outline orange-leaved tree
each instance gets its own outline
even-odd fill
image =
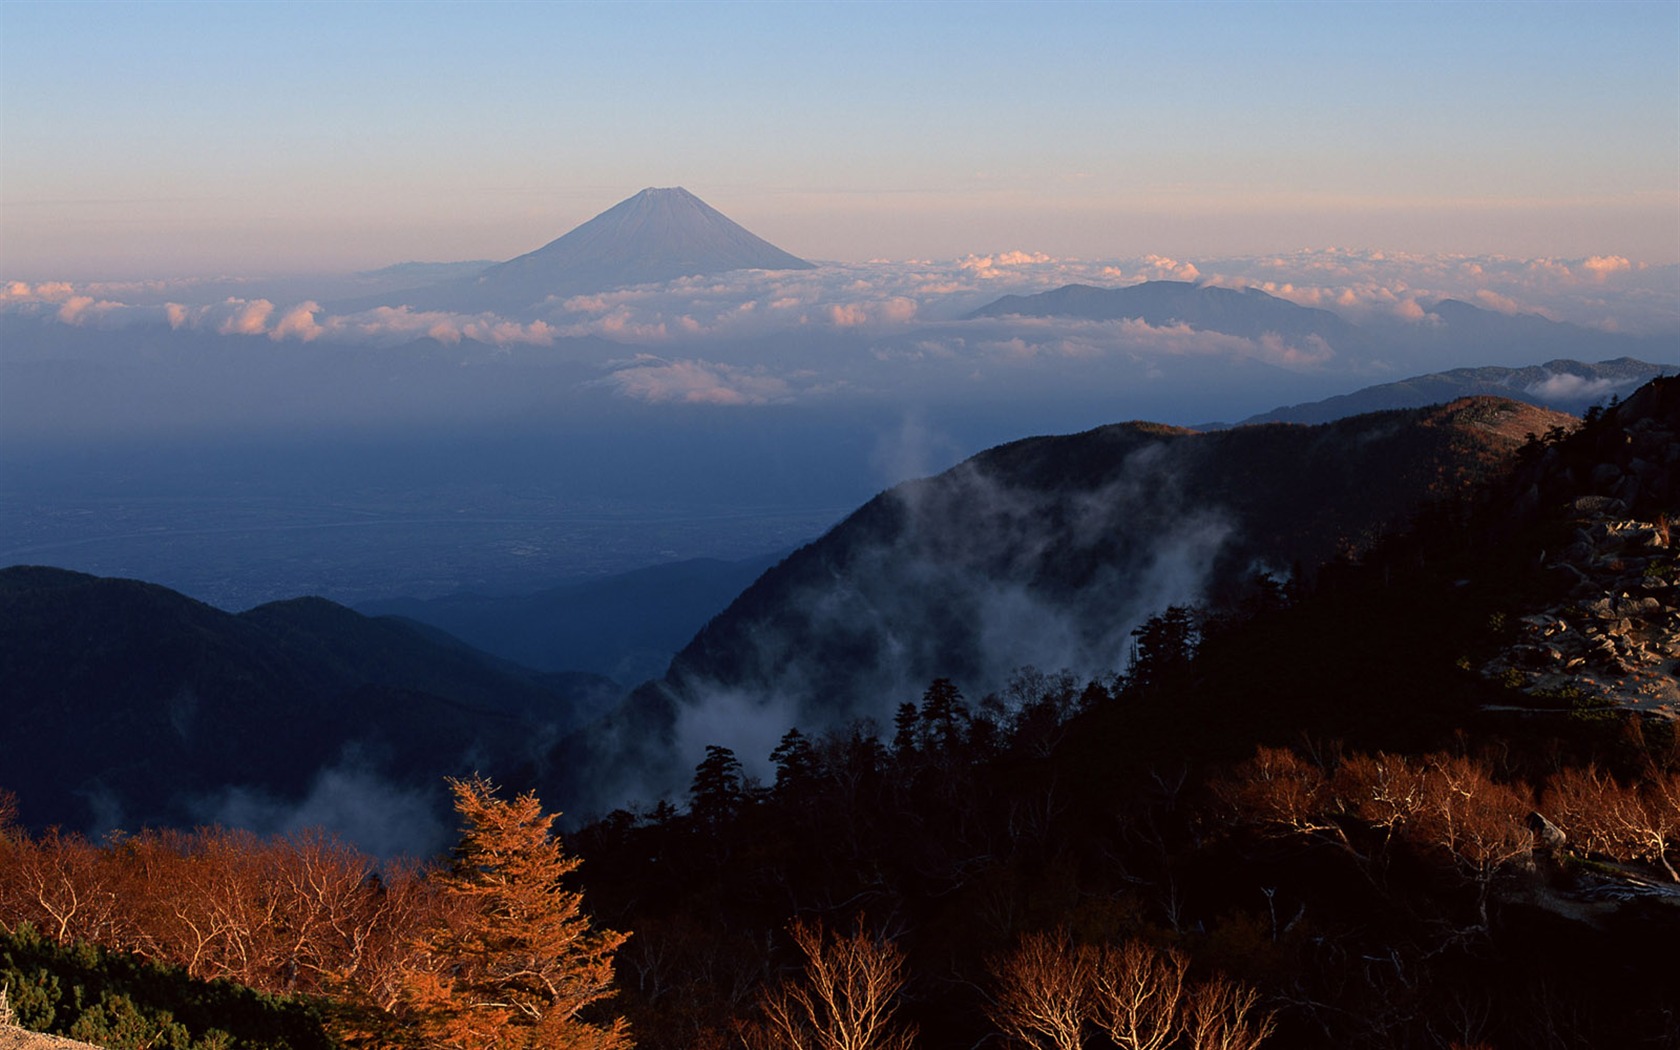
[[[401,1008],[409,1026],[404,1045],[453,1050],[510,1050],[539,1047],[555,1050],[616,1050],[633,1046],[622,1017],[598,1024],[581,1016],[588,1007],[612,995],[612,957],[627,935],[591,928],[580,893],[565,889],[561,882],[580,862],[565,855],[551,828],[557,815],[543,813],[539,800],[530,792],[508,801],[497,798],[494,784],[477,777],[449,782],[465,825],[452,868],[435,876],[444,901],[438,919],[421,934],[403,974]]]

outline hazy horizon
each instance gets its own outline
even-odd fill
[[[1188,425],[1229,420],[1448,368],[1633,357],[1680,365],[1680,7],[1670,4],[423,4],[7,4],[0,18],[0,551],[102,572],[148,576],[232,604],[303,591],[348,597],[580,577],[697,555],[747,557],[809,539],[875,492],[1003,441],[1138,418]],[[647,187],[678,187],[812,269],[674,269],[705,236],[619,251],[614,266],[660,256],[657,275],[483,300],[396,296],[534,251]],[[1122,289],[1154,280],[1258,292],[1226,327],[1172,316],[974,316],[994,300],[1081,284]],[[1581,404],[1632,380],[1543,376]]]
[[[767,240],[803,258],[852,264],[1022,252],[1072,258],[1256,256],[1305,248],[1532,258],[1618,257],[1657,266],[1680,262],[1679,10],[1673,4],[772,5],[95,5],[10,3],[0,13],[0,278],[42,281],[361,271],[409,260],[505,259],[533,249],[644,186],[684,185]]]

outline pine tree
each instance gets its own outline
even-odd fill
[[[1160,687],[1180,679],[1188,671],[1200,640],[1198,628],[1192,610],[1176,605],[1153,617],[1131,632],[1136,641],[1126,678],[1128,690],[1136,692]]]
[[[696,767],[690,791],[691,799],[691,814],[702,823],[715,826],[732,819],[740,810],[746,796],[746,786],[742,766],[732,749],[716,745],[707,745],[705,757]]]
[[[777,794],[785,801],[797,794],[807,791],[818,777],[819,761],[815,749],[809,739],[796,728],[790,728],[769,756],[777,770],[775,788]]]
[[[921,706],[922,732],[927,748],[953,755],[963,742],[965,724],[970,720],[965,698],[949,678],[935,678],[923,694]]]
[[[600,1026],[579,1017],[586,1007],[612,995],[612,956],[627,935],[591,928],[579,893],[566,890],[560,881],[581,863],[565,855],[551,828],[557,814],[543,814],[539,800],[530,792],[507,802],[496,797],[494,784],[476,778],[448,781],[465,824],[453,867],[435,877],[445,902],[441,918],[418,939],[416,957],[403,974],[403,1003],[413,1031],[405,1045],[452,1050],[511,1050],[540,1047],[551,1050],[619,1050],[633,1045],[622,1017]]]
[[[904,702],[898,708],[894,720],[895,730],[892,747],[894,755],[905,760],[916,753],[920,711],[914,702]]]

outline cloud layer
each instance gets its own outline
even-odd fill
[[[629,350],[602,366],[602,379],[587,385],[611,395],[649,403],[736,406],[775,404],[832,394],[877,394],[921,383],[947,390],[1082,375],[1089,381],[1147,381],[1186,360],[1248,361],[1290,371],[1366,373],[1405,368],[1405,362],[1378,367],[1318,338],[1240,337],[1133,319],[1100,322],[1061,318],[965,319],[967,314],[1003,294],[1028,294],[1075,283],[1115,287],[1150,280],[1185,280],[1232,288],[1255,288],[1303,306],[1332,310],[1359,324],[1408,328],[1437,324],[1434,304],[1449,297],[1505,314],[1527,313],[1605,330],[1633,333],[1680,333],[1680,266],[1651,267],[1611,254],[1569,260],[1403,254],[1332,249],[1266,256],[1188,261],[1153,255],[1119,260],[1058,259],[1039,252],[1012,251],[939,262],[923,260],[825,266],[809,271],[744,271],[548,300],[524,316],[472,315],[387,306],[342,314],[322,305],[326,297],[283,298],[254,283],[230,296],[228,279],[83,284],[15,281],[0,285],[0,310],[78,327],[109,328],[144,324],[293,343],[395,346],[418,340],[566,350],[570,340],[604,338]]]

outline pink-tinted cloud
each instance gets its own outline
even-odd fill
[[[1167,257],[1155,255],[1145,256],[1144,262],[1149,272],[1149,279],[1167,279],[1185,281],[1195,281],[1201,276],[1201,272],[1193,263],[1183,262]]]
[[[1512,315],[1523,312],[1521,305],[1511,298],[1489,289],[1477,289],[1474,296],[1478,304],[1486,308],[1502,313]]]
[[[1414,323],[1439,323],[1440,319],[1437,315],[1430,313],[1415,299],[1407,299],[1396,302],[1391,310],[1392,314],[1402,320]]]
[[[23,281],[8,281],[0,290],[0,302],[16,303],[27,302],[64,302],[77,295],[77,289],[72,284],[65,282],[46,282],[33,285]],[[81,294],[91,294],[91,289]]]
[[[295,339],[306,342],[316,339],[327,330],[315,322],[315,314],[321,311],[321,307],[313,301],[307,301],[292,308],[284,314],[268,334],[274,340]]]
[[[1599,281],[1604,281],[1613,274],[1633,269],[1630,260],[1619,256],[1592,256],[1582,262],[1582,267],[1592,274]]]
[[[228,299],[227,303],[235,308],[231,315],[219,325],[217,331],[224,334],[259,335],[266,334],[268,321],[275,308],[273,303],[265,299],[247,300]]]
[[[827,317],[830,323],[838,327],[854,327],[872,325],[901,325],[910,322],[916,315],[918,307],[915,301],[904,297],[894,297],[880,301],[839,304],[831,304],[827,310]]]
[[[969,271],[983,280],[995,280],[1007,277],[1010,271],[1016,268],[1054,262],[1053,258],[1045,254],[1020,251],[1016,250],[983,256],[969,255],[957,263],[959,270]]]
[[[125,309],[123,304],[111,301],[97,300],[90,296],[80,295],[65,299],[57,312],[58,319],[64,323],[78,326],[100,322],[115,313]]]

